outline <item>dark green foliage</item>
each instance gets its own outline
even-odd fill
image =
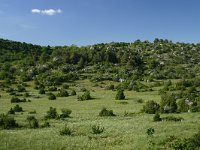
[[[56,100],[56,96],[52,93],[48,93],[48,99],[51,100]]]
[[[22,106],[21,108],[18,104],[14,106],[13,110],[16,112],[23,112]]]
[[[62,88],[63,86],[63,89],[69,89],[69,85],[67,84],[63,84]]]
[[[71,93],[72,97],[74,95],[76,95],[76,91],[74,90],[72,90]]]
[[[78,96],[78,101],[90,100],[91,98],[90,93],[91,92],[87,91],[81,96]]]
[[[106,90],[114,90],[115,88],[113,84],[109,85],[106,87]]]
[[[50,88],[49,86],[48,91],[57,91],[57,87],[53,86],[51,87]]]
[[[103,107],[99,114],[99,116],[116,116],[113,112],[113,110],[109,110],[104,107],[104,109]]]
[[[144,100],[142,99],[137,99],[137,103],[144,103]]]
[[[64,136],[68,136],[72,135],[72,131],[66,124],[65,127],[60,131],[60,135]]]
[[[142,111],[149,114],[154,114],[159,111],[160,107],[161,106],[157,103],[153,101],[147,101],[145,105],[143,107]]]
[[[147,135],[151,137],[151,135],[152,137],[155,132],[155,129],[153,128],[148,128],[146,131]]]
[[[42,128],[50,127],[51,126],[49,122],[45,121],[44,124],[41,125]]]
[[[9,108],[11,109],[8,111],[8,114],[15,114],[15,110],[14,112],[13,108]]]
[[[104,132],[104,127],[102,127],[98,125],[93,125],[92,128],[92,133],[95,134],[99,134]]]
[[[176,112],[177,108],[177,105],[175,95],[171,94],[163,94],[161,97],[161,102],[160,106],[161,108],[161,112],[166,113],[172,113]]]
[[[57,95],[59,97],[65,97],[69,96],[69,95],[67,91],[68,90],[61,89]]]
[[[165,146],[165,149],[169,149],[182,150],[196,150],[200,148],[200,131],[197,132],[199,133],[197,133],[191,137],[189,138],[184,139],[178,138],[174,137],[176,136],[171,136],[165,139],[161,144]]]
[[[20,99],[17,97],[12,97],[11,99],[11,103],[15,103],[26,102],[26,101],[25,97],[24,99]]]
[[[16,122],[13,117],[7,116],[9,115],[0,114],[0,127],[4,129],[8,129],[15,128],[19,126]]]
[[[162,121],[162,118],[161,118],[159,113],[157,112],[156,112],[153,118],[154,123],[155,122]]]
[[[24,97],[30,97],[30,95],[27,91],[25,94],[24,92]]]
[[[178,121],[182,121],[184,119],[182,117],[168,116],[163,118],[162,119],[162,120],[169,121],[176,121],[174,122]]]
[[[189,106],[185,99],[180,99],[182,100],[179,100],[177,105],[178,105],[177,113],[178,112],[187,112],[189,110]]]
[[[117,100],[124,100],[125,98],[124,91],[122,90],[118,90],[118,91],[115,98]]]
[[[29,128],[39,128],[39,124],[37,120],[34,116],[27,116],[27,119],[26,119],[28,122]]]
[[[42,87],[39,91],[39,94],[45,94],[45,91]]]
[[[16,97],[12,97],[11,99],[11,103],[18,103],[22,101],[20,99]]]
[[[17,86],[17,91],[20,92],[25,92],[26,90],[24,86],[20,85]]]
[[[58,118],[58,114],[56,110],[56,108],[50,107],[50,108],[47,112],[46,116],[44,117],[47,119],[54,119]]]
[[[72,110],[64,108],[62,109],[61,110],[62,114],[60,116],[61,120],[62,119],[69,117],[69,116],[72,112]]]

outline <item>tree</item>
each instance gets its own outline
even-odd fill
[[[124,100],[125,98],[124,91],[122,90],[118,90],[118,91],[115,98],[117,100]]]

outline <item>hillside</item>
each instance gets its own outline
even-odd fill
[[[42,46],[0,39],[0,149],[94,149],[171,149],[199,149],[200,132],[197,133],[200,123],[199,119],[200,109],[200,44],[180,43],[174,43],[168,40],[156,39],[152,42],[138,40],[132,43],[118,42],[104,43],[79,47],[75,45],[67,46]]]

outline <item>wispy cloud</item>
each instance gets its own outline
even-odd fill
[[[41,14],[51,16],[58,14],[61,14],[63,11],[60,9],[55,10],[57,9],[46,9],[42,10],[38,9],[33,9],[30,11],[34,14]]]

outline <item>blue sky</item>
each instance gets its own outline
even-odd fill
[[[200,0],[0,0],[0,38],[4,38],[8,39],[36,44],[47,45],[69,45],[73,44],[80,45],[88,45],[98,43],[115,41],[116,42],[132,42],[138,39],[151,41],[157,38],[169,39],[175,42],[179,41],[184,42],[196,43],[200,42]]]

